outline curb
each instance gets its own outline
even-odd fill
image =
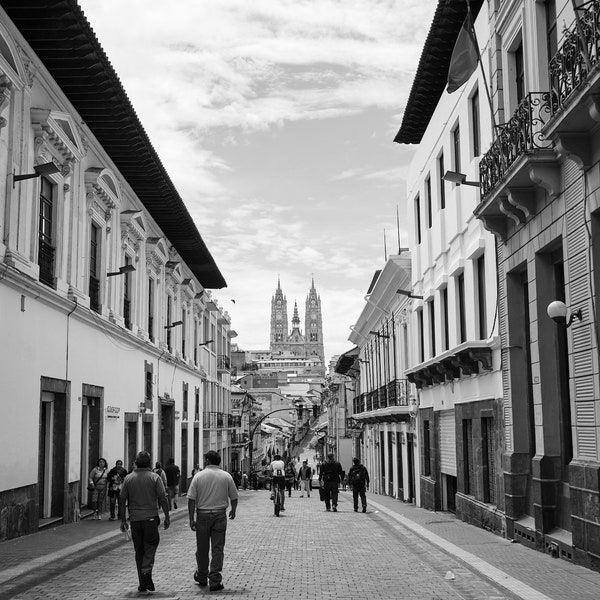
[[[414,533],[442,550],[464,562],[470,568],[476,571],[488,579],[501,586],[524,600],[554,600],[549,597],[497,568],[475,555],[462,549],[413,521],[401,515],[374,501],[369,497],[369,505],[384,513],[395,520]]]

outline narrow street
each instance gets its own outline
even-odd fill
[[[156,593],[138,593],[132,545],[116,534],[117,522],[87,521],[7,542],[0,547],[0,598],[37,599],[155,598],[240,597],[265,600],[287,598],[317,599],[322,598],[353,599],[490,600],[525,598],[531,600],[596,598],[600,575],[531,550],[455,520],[452,515],[428,512],[379,496],[370,496],[368,513],[353,513],[351,494],[340,493],[339,513],[327,513],[316,492],[301,499],[297,490],[286,501],[286,510],[281,518],[275,518],[267,491],[241,491],[238,516],[229,526],[225,552],[224,591],[213,593],[193,583],[195,539],[188,527],[184,498],[174,513],[171,528],[162,534],[154,572]],[[77,552],[49,552],[52,537],[67,535],[69,529],[78,540]],[[37,546],[40,558],[31,560],[36,555],[33,546]],[[453,540],[442,540],[445,531]],[[29,562],[18,553],[29,554]],[[96,540],[89,537],[102,531]]]

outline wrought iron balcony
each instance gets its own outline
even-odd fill
[[[592,71],[596,71],[600,53],[600,0],[592,0],[583,4],[579,10],[581,30],[578,29],[575,23],[564,34],[563,42],[560,48],[550,61],[549,66],[550,83],[552,92],[552,109],[553,115],[565,107],[574,93],[586,83]]]
[[[230,368],[230,358],[226,355],[218,355],[217,360],[217,369],[220,371],[228,371]]]
[[[388,406],[409,406],[410,385],[408,379],[398,379],[388,383]]]
[[[100,283],[99,279],[91,275],[90,274],[89,287],[90,309],[96,312],[100,312]]]
[[[552,147],[551,141],[545,139],[541,131],[551,114],[551,94],[547,92],[531,92],[523,99],[509,121],[498,128],[497,138],[482,158],[479,164],[482,200],[495,189],[518,159],[525,155],[534,153],[538,150],[544,150]]]
[[[40,238],[39,241],[38,262],[39,266],[39,281],[51,287],[55,286],[54,276],[55,262],[55,248]]]

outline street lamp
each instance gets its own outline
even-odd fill
[[[22,174],[16,175],[13,169],[13,190],[15,187],[15,182],[21,181],[26,179],[35,178],[42,176],[46,176],[54,174],[60,171],[59,167],[53,162],[49,162],[44,164],[33,166],[34,173],[30,174]]]
[[[108,277],[117,276],[133,272],[136,270],[134,265],[132,264],[126,264],[126,265],[119,267],[117,271],[111,272],[107,272],[106,276]]]
[[[444,180],[454,183],[458,186],[463,185],[467,185],[475,187],[481,187],[481,183],[473,181],[466,181],[466,175],[462,173],[451,171],[446,171],[443,177]]]
[[[170,329],[177,326],[183,325],[183,321],[180,320],[164,326],[165,329]]]
[[[568,322],[567,319],[567,315],[569,310],[564,302],[560,301],[552,301],[547,308],[547,315],[551,318],[559,325],[566,328],[571,327],[574,317],[577,317],[579,321],[582,321],[583,316],[581,307],[575,311],[571,311]]]

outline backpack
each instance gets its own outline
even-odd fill
[[[366,475],[364,466],[360,465],[362,466],[354,467],[352,475],[351,485],[358,487],[364,487],[366,480]]]

